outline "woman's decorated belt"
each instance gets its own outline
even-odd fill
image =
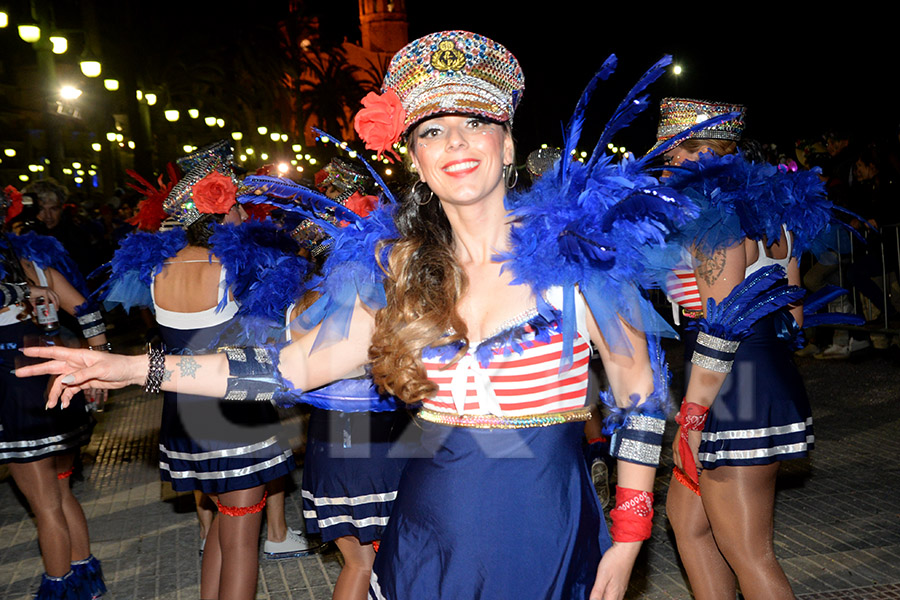
[[[466,414],[462,415],[440,412],[424,408],[417,413],[417,417],[425,421],[442,425],[483,429],[512,429],[542,427],[580,421],[587,421],[591,419],[591,412],[589,407],[561,412],[519,416],[477,415]]]

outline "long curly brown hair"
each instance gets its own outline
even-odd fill
[[[386,273],[385,290],[388,304],[375,315],[375,328],[369,353],[373,379],[382,391],[392,394],[410,404],[436,394],[437,386],[428,379],[422,361],[422,350],[439,342],[443,345],[463,341],[463,346],[455,358],[460,358],[468,348],[467,329],[456,308],[467,287],[467,277],[455,257],[451,227],[439,201],[424,182],[410,186],[399,207],[396,220],[400,238],[385,242],[393,245],[386,264],[381,265]]]

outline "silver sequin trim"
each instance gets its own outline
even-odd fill
[[[232,390],[227,392],[225,396],[224,400],[231,401],[242,401],[247,399],[248,392],[245,390]]]
[[[710,335],[704,332],[699,332],[697,338],[697,344],[717,351],[733,353],[736,352],[741,342],[727,340]]]
[[[90,338],[101,334],[106,332],[106,328],[105,324],[100,323],[102,324],[92,327],[83,330],[83,336],[86,338]]]
[[[625,424],[625,428],[631,430],[650,432],[663,435],[665,426],[665,419],[653,417],[645,415],[632,415],[627,420]]]
[[[696,365],[709,370],[721,373],[730,373],[734,361],[725,361],[700,354],[696,349],[692,356],[691,362]]]
[[[782,435],[800,432],[812,426],[813,420],[811,416],[803,422],[797,422],[784,425],[753,429],[726,430],[715,432],[703,432],[702,437],[703,441],[714,442],[721,440],[748,439],[763,438],[778,435]]]
[[[88,324],[101,320],[101,315],[99,311],[95,311],[90,313],[85,314],[78,317],[78,322],[81,326]]]
[[[627,461],[653,465],[658,465],[661,452],[661,446],[628,439],[623,439],[619,445],[616,457]]]

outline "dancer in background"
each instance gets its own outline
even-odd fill
[[[21,349],[28,343],[64,344],[55,315],[58,307],[77,318],[91,352],[109,352],[103,320],[99,312],[85,300],[86,290],[77,268],[55,239],[30,233],[19,235],[1,233],[0,238],[3,306],[0,310],[0,359],[2,366],[0,379],[0,463],[6,463],[17,486],[25,497],[36,520],[38,539],[45,570],[36,598],[40,600],[61,600],[69,598],[99,598],[106,590],[98,560],[91,554],[87,522],[80,504],[70,488],[76,453],[89,442],[94,422],[85,408],[84,395],[78,394],[66,409],[45,410],[46,396],[52,378],[46,376],[27,380],[17,379],[11,372],[22,358]],[[0,215],[6,228],[22,210],[22,195],[9,185],[0,195]]]

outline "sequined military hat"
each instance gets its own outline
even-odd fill
[[[234,170],[233,149],[229,143],[223,140],[204,147],[176,161],[183,170],[187,169],[182,179],[175,184],[163,204],[163,208],[167,214],[177,219],[183,227],[188,227],[199,219],[202,214],[226,214],[236,202],[236,195],[238,180]]]
[[[416,124],[428,117],[443,114],[464,114],[475,115],[499,122],[510,122],[524,91],[524,76],[516,57],[502,45],[484,36],[466,31],[455,30],[434,33],[412,41],[396,53],[389,64],[381,95],[370,93],[362,102],[364,106],[355,119],[355,129],[368,148],[380,152],[386,151]]]
[[[318,173],[316,179],[316,184],[319,188],[331,185],[343,193],[361,190],[365,193],[374,183],[374,179],[361,167],[339,157],[335,157],[320,172],[322,179]]]
[[[718,139],[736,141],[740,141],[745,125],[744,120],[746,109],[743,105],[682,98],[664,98],[660,104],[660,117],[657,134],[657,141],[653,148],[654,149],[685,130],[713,118],[731,113],[738,113],[736,117],[718,123],[710,127],[700,129],[690,135],[688,139]]]

